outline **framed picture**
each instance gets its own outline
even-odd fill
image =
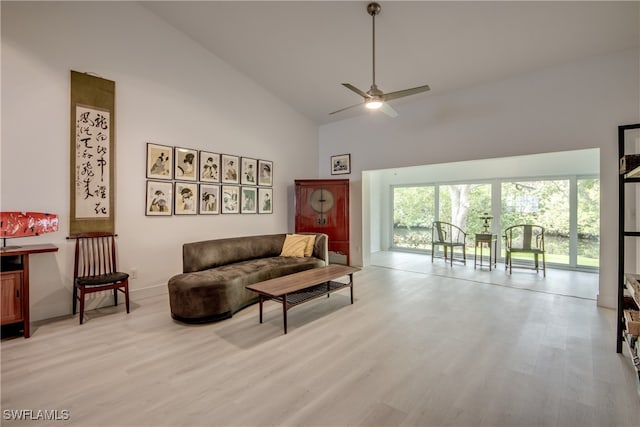
[[[221,173],[221,183],[239,184],[239,157],[237,156],[221,154],[221,159],[222,166]]]
[[[196,169],[198,165],[198,152],[195,150],[183,148],[175,147],[175,156],[174,175],[176,180],[195,181],[197,180],[197,176]]]
[[[150,216],[171,216],[172,212],[173,200],[172,196],[173,190],[173,182],[147,181],[146,190],[146,204],[145,215]]]
[[[273,162],[266,160],[258,160],[258,184],[262,186],[273,186]]]
[[[222,196],[222,213],[227,214],[240,213],[240,206],[239,202],[240,194],[240,186],[233,186],[223,185],[221,188],[222,193],[221,198]]]
[[[252,158],[242,157],[241,162],[241,184],[246,185],[257,185],[256,181],[257,179],[257,160]]]
[[[197,213],[196,210],[197,184],[193,183],[179,182],[175,182],[175,202],[174,211],[176,215],[193,215]]]
[[[258,213],[263,214],[269,214],[273,213],[273,206],[272,202],[273,198],[273,188],[258,188]]]
[[[173,147],[149,143],[147,143],[147,162],[146,177],[154,179],[165,179],[169,180],[173,179]]]
[[[220,154],[203,151],[199,151],[199,175],[200,181],[205,182],[220,182]]]
[[[199,199],[199,214],[214,215],[219,214],[220,210],[220,185],[200,184]]]
[[[255,214],[257,211],[257,187],[246,187],[242,186],[241,189],[242,198],[241,196],[242,203],[241,206],[241,213],[245,214],[248,213]]]
[[[350,154],[344,154],[340,155],[331,156],[331,175],[347,174],[351,174],[350,158]]]

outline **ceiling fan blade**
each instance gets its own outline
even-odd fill
[[[398,113],[386,102],[384,102],[382,106],[380,108],[381,111],[388,116],[394,118],[398,116]]]
[[[363,91],[348,83],[342,83],[343,86],[349,89],[366,99],[370,97],[367,93]]]
[[[356,107],[362,106],[363,104],[364,103],[360,103],[353,105],[337,110],[330,113],[328,114],[331,115],[350,109]]]
[[[407,96],[423,92],[430,90],[429,85],[421,86],[403,90],[398,91],[385,94],[384,97],[385,100],[391,100],[396,99]]]

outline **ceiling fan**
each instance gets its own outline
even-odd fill
[[[397,117],[397,112],[385,101],[388,101],[427,91],[431,88],[427,85],[421,86],[403,90],[387,93],[382,92],[376,85],[375,76],[375,16],[381,13],[381,7],[379,3],[372,2],[367,5],[367,13],[372,16],[373,40],[373,62],[373,73],[372,84],[369,90],[365,92],[348,83],[342,83],[343,86],[356,93],[364,98],[364,106],[370,110],[380,109],[386,114],[392,117]],[[328,114],[334,114],[362,105],[362,103],[360,103],[334,111]]]

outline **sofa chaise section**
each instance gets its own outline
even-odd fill
[[[229,318],[237,311],[258,301],[257,295],[244,287],[247,285],[313,268],[321,267],[328,264],[328,235],[313,233],[303,233],[316,236],[311,257],[292,257],[280,256],[287,234],[263,235],[221,239],[183,244],[183,273],[172,277],[168,282],[171,314],[174,319],[190,323],[201,323]]]

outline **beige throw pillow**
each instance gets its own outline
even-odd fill
[[[280,256],[287,257],[304,257],[306,245],[307,245],[307,236],[299,235],[291,235],[287,234],[285,239],[282,250]]]
[[[315,242],[315,235],[310,235],[292,234],[286,236],[280,256],[301,257],[310,257],[313,253]],[[299,252],[301,248],[303,252]]]
[[[316,236],[314,235],[304,235],[302,236],[307,238],[304,254],[305,257],[310,257],[313,253],[314,246],[315,244],[315,240]]]

